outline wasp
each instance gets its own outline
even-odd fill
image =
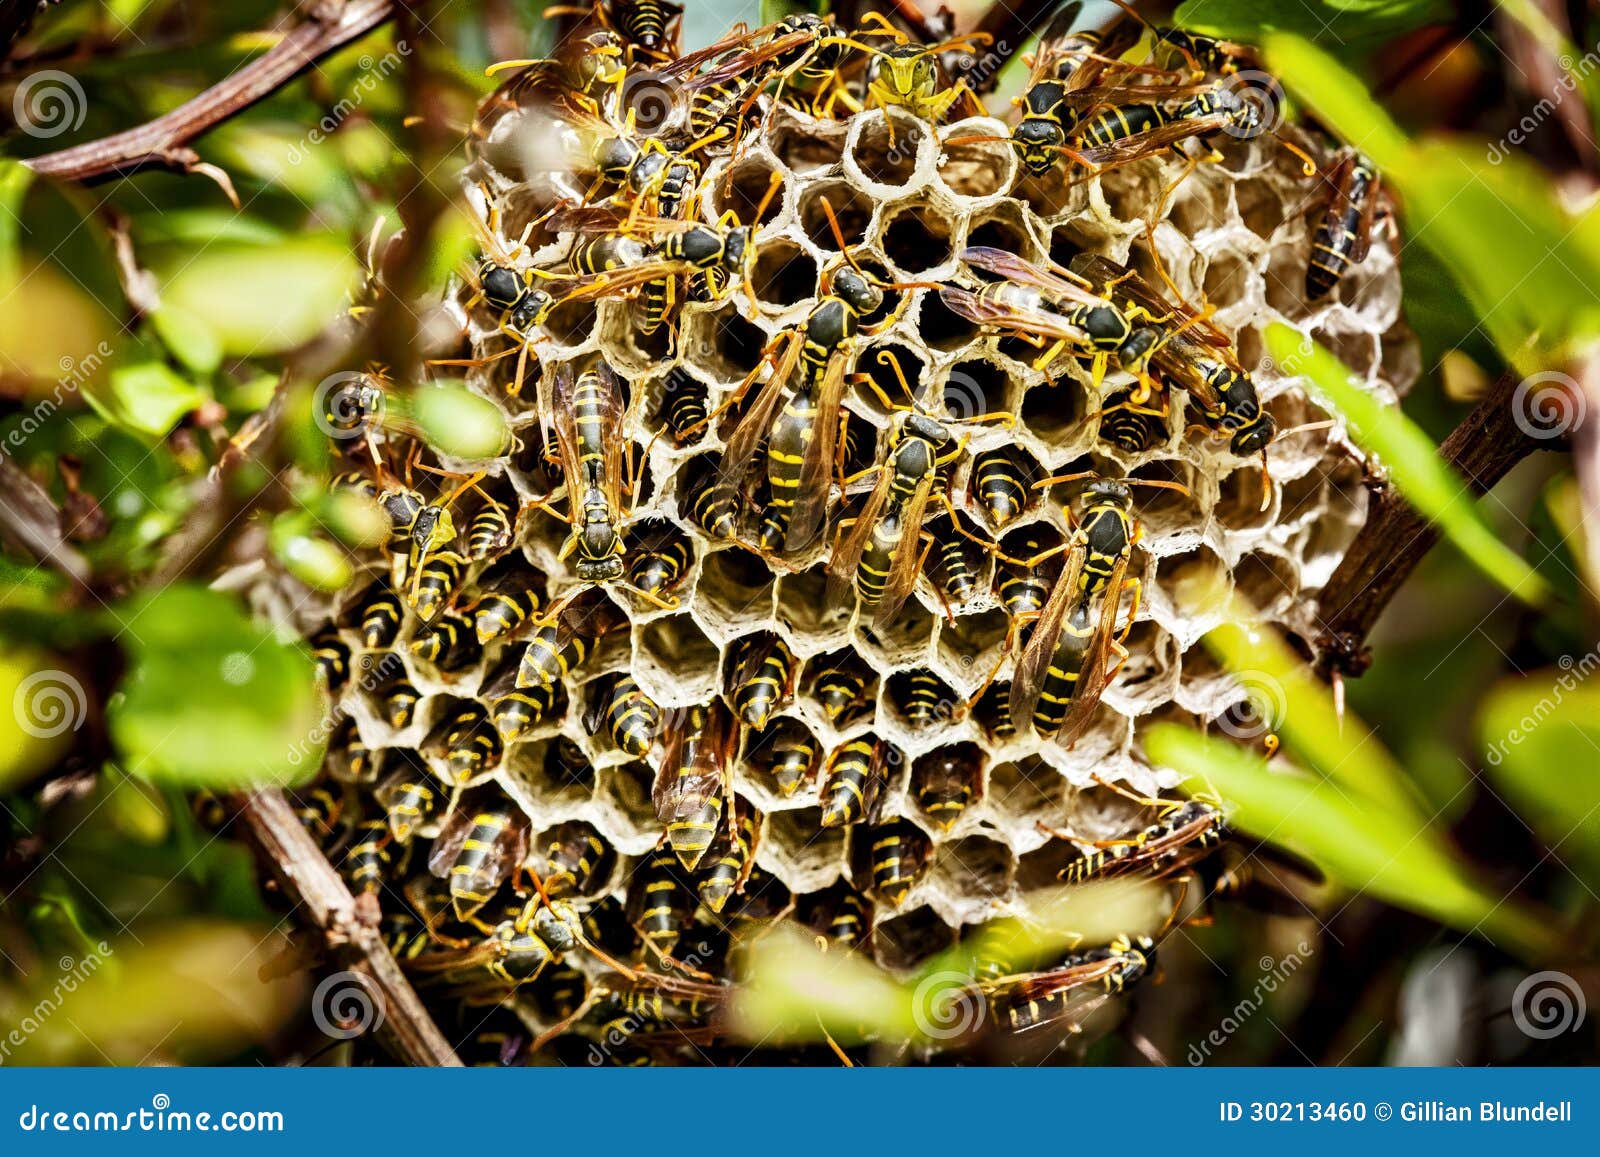
[[[615,853],[589,823],[574,820],[561,824],[546,833],[540,876],[545,894],[552,900],[591,895],[605,884],[615,864]]]
[[[796,74],[823,46],[828,37],[819,34],[816,26],[797,26],[787,32],[775,27],[737,34],[677,60],[662,71],[668,81],[680,81],[688,99],[686,129],[692,141],[683,151],[688,153],[736,143],[749,127],[749,115],[762,91],[775,77]],[[718,57],[722,58],[705,74],[694,75],[701,65]],[[753,42],[764,35],[767,41],[758,45]]]
[[[1001,278],[976,291],[948,285],[939,291],[945,306],[979,325],[1012,331],[1045,349],[1033,366],[1044,370],[1066,349],[1091,361],[1094,388],[1098,389],[1113,356],[1121,368],[1141,379],[1142,399],[1153,387],[1144,380],[1143,368],[1162,338],[1161,326],[1172,314],[1154,312],[1138,301],[1121,307],[1113,299],[1091,292],[1087,283],[1069,270],[1047,271],[1002,250],[982,246],[965,249],[961,256],[966,264]]]
[[[874,611],[873,627],[880,631],[893,621],[911,592],[932,539],[922,528],[924,512],[937,475],[941,449],[951,440],[944,425],[919,413],[908,413],[897,424],[893,443],[876,485],[856,518],[842,521],[839,531],[854,527],[835,548],[828,570],[835,580],[852,584],[861,608]]]
[[[670,437],[680,446],[688,443],[709,421],[708,387],[680,364],[669,372],[664,382],[660,414]]]
[[[584,726],[592,735],[598,731],[603,720],[617,748],[636,758],[645,758],[662,728],[662,710],[645,693],[631,676],[619,674],[611,679],[601,691],[591,699],[591,706],[584,718]]]
[[[478,783],[497,768],[503,755],[502,743],[484,708],[476,702],[467,702],[441,722],[423,743],[444,753],[449,777],[448,782],[458,788]]]
[[[536,628],[522,656],[516,676],[516,685],[519,689],[536,687],[547,688],[557,683],[587,660],[594,651],[605,628],[587,621],[587,616],[578,615],[574,606],[568,605],[557,609],[554,623],[544,623]]]
[[[889,744],[870,734],[845,742],[829,756],[820,795],[822,809],[819,825],[824,828],[842,827],[874,817],[887,780],[886,766],[889,756]]]
[[[1314,236],[1305,284],[1306,298],[1315,301],[1329,295],[1351,266],[1366,259],[1381,197],[1379,173],[1367,158],[1352,149],[1336,162],[1328,179],[1333,191],[1329,204]]]
[[[397,730],[409,726],[415,716],[416,708],[422,697],[420,692],[405,676],[400,676],[382,686],[378,695],[380,712],[387,723]]]
[[[819,752],[816,740],[799,720],[780,718],[750,739],[746,758],[753,756],[776,786],[779,794],[785,798],[792,797],[801,785],[810,779],[816,768]]]
[[[863,102],[840,89],[838,96],[856,113],[865,108],[902,109],[921,120],[938,126],[948,120],[987,115],[987,110],[962,78],[946,85],[939,56],[947,51],[981,48],[993,40],[987,33],[975,33],[952,38],[936,45],[917,45],[878,12],[867,12],[862,19],[874,27],[863,27],[857,35],[889,38],[893,43],[881,48],[851,40],[847,43],[871,53]],[[892,145],[893,122],[888,122]]]
[[[469,523],[467,534],[467,557],[473,561],[482,561],[503,554],[512,541],[514,529],[505,507],[486,495],[484,504]]]
[[[1039,735],[1056,735],[1065,746],[1071,746],[1087,725],[1099,698],[1127,655],[1114,631],[1124,588],[1134,591],[1129,624],[1138,616],[1139,580],[1124,580],[1129,559],[1140,534],[1132,515],[1132,495],[1127,483],[1096,479],[1085,488],[1082,515],[1074,535],[1061,546],[1070,553],[1062,573],[1037,617],[1012,679],[1009,708],[1013,720],[1030,719]],[[1108,655],[1117,654],[1117,667],[1107,670]]]
[[[550,98],[560,111],[577,107],[589,116],[599,116],[604,102],[618,93],[627,76],[627,44],[617,31],[603,23],[582,37],[561,41],[553,58],[533,60],[510,60],[496,63],[487,69],[488,75],[519,68],[522,73],[491,100],[502,100],[512,109],[522,106],[530,89]]]
[[[630,876],[627,906],[629,920],[638,930],[645,944],[660,957],[669,958],[686,929],[697,904],[696,893],[683,876],[677,855],[671,848],[663,846],[648,854]]]
[[[1099,438],[1129,454],[1139,454],[1165,442],[1169,435],[1162,412],[1146,408],[1133,400],[1133,390],[1127,389],[1108,396],[1107,403],[1100,413]]]
[[[512,637],[537,616],[542,602],[537,591],[527,584],[527,580],[508,576],[497,584],[497,588],[482,594],[471,606],[473,630],[480,645],[486,645],[494,640]]]
[[[1158,819],[1128,837],[1111,840],[1085,841],[1050,828],[1043,829],[1049,834],[1091,845],[1091,849],[1067,866],[1059,877],[1071,883],[1082,883],[1088,880],[1113,878],[1138,871],[1166,875],[1194,861],[1226,839],[1229,833],[1224,815],[1216,806],[1201,800],[1151,800],[1132,795],[1119,787],[1108,785],[1141,805],[1158,808]]]
[[[311,640],[312,652],[319,677],[330,694],[335,694],[348,681],[350,670],[350,650],[341,640],[336,630],[330,628],[319,633]]]
[[[1241,456],[1263,453],[1276,435],[1275,421],[1260,404],[1253,381],[1236,362],[1228,337],[1187,307],[1172,308],[1157,291],[1136,274],[1119,268],[1098,255],[1082,255],[1074,262],[1079,271],[1098,284],[1115,285],[1149,315],[1161,314],[1171,324],[1153,349],[1150,358],[1167,380],[1185,389],[1210,427],[1230,434],[1230,451]],[[1136,389],[1133,400],[1142,401]]]
[[[426,954],[412,961],[410,970],[453,984],[471,985],[486,973],[491,986],[515,989],[538,978],[582,943],[581,917],[575,908],[564,902],[548,903],[535,896],[515,914],[510,914],[493,926],[485,940],[469,947]]]
[[[556,366],[553,376],[553,397],[546,412],[554,415],[561,459],[565,472],[569,511],[567,518],[573,529],[561,548],[560,558],[577,553],[576,574],[584,584],[620,582],[624,579],[624,544],[620,529],[622,518],[622,386],[615,372],[602,360],[575,379],[569,364]],[[636,589],[637,594],[668,610],[676,605]]]
[[[723,461],[731,466],[717,484],[714,501],[727,508],[736,505],[745,465],[756,460],[759,445],[766,440],[765,480],[771,489],[759,535],[760,548],[769,554],[797,551],[814,542],[823,521],[830,489],[847,353],[864,317],[883,306],[884,292],[851,266],[841,266],[831,276],[829,293],[818,301],[798,328],[783,332],[763,355],[763,362],[773,359],[773,372],[730,436]],[[735,390],[734,398],[742,397],[762,368],[760,364]]]
[[[521,670],[521,660],[512,658],[487,675],[479,691],[479,698],[488,704],[491,721],[502,742],[508,744],[519,739],[546,717],[558,718],[563,708],[557,709],[564,702],[565,689],[558,680],[522,688],[517,686],[516,680]]]
[[[355,828],[355,841],[344,857],[342,870],[352,892],[359,894],[377,893],[382,887],[385,873],[393,858],[391,847],[391,835],[386,819],[380,817],[360,821]]]
[[[403,614],[400,601],[388,582],[380,580],[372,585],[360,605],[358,612],[359,627],[364,645],[370,649],[380,649],[390,647],[398,633]]]
[[[439,800],[425,768],[413,763],[409,768],[397,772],[375,791],[374,798],[385,810],[386,822],[395,842],[403,846],[409,843],[419,827],[428,823],[437,810]]]
[[[443,671],[456,671],[476,663],[481,656],[481,648],[475,642],[473,622],[465,616],[450,611],[439,615],[419,629],[409,646],[413,654]]]
[[[1108,946],[1069,956],[1059,968],[1024,976],[1009,986],[1004,999],[1004,1021],[1013,1032],[1023,1032],[1062,1021],[1081,1022],[1105,997],[1124,991],[1154,970],[1157,949],[1151,937],[1121,935]]]
[[[942,535],[936,532],[934,536],[943,578],[943,588],[947,609],[950,604],[961,604],[973,597],[979,587],[979,581],[969,562],[968,549],[962,542],[962,533],[957,531],[955,517],[948,520],[950,533]]]
[[[720,914],[731,897],[743,888],[752,868],[760,818],[753,808],[742,799],[735,797],[728,818],[707,852],[697,878],[696,886],[701,902],[714,913]]]
[[[294,798],[296,816],[307,830],[320,840],[330,838],[337,829],[344,807],[343,795],[320,786],[312,786],[301,791]],[[213,810],[208,816],[203,817],[208,827],[221,828],[229,817],[225,810],[221,812]],[[210,802],[221,808],[220,802],[212,795]]]
[[[626,579],[634,588],[659,598],[665,598],[686,576],[692,560],[692,550],[689,540],[680,533],[653,531],[636,545]]]
[[[930,859],[931,844],[925,833],[907,820],[898,819],[869,827],[864,831],[868,864],[875,894],[894,908],[898,908],[927,867]]]
[[[772,635],[762,639],[747,637],[740,642],[734,677],[733,706],[741,721],[747,726],[758,729],[765,727],[774,712],[792,696],[798,663],[788,646],[780,637]]]
[[[347,718],[329,741],[329,750],[335,757],[330,761],[329,769],[334,778],[342,782],[362,785],[370,783],[378,776],[379,759],[361,737],[354,718]]]
[[[520,1067],[526,1063],[525,1056],[531,1035],[519,1017],[509,1008],[498,1006],[485,1010],[475,1008],[468,1012],[463,1009],[463,1032],[454,1049],[464,1064],[470,1067]]]
[[[462,807],[451,812],[430,851],[428,866],[433,875],[448,882],[452,910],[457,920],[466,921],[483,908],[526,855],[528,839],[527,820],[516,806],[502,797],[497,801],[486,801],[477,807]]]
[[[681,710],[675,723],[666,728],[667,742],[651,794],[658,818],[666,825],[668,842],[686,868],[692,871],[703,857],[715,833],[731,791],[730,762],[736,731],[735,721],[719,699],[708,706],[691,706]]]
[[[978,500],[981,509],[990,525],[996,530],[1003,530],[1026,510],[1032,497],[1030,479],[1024,466],[1010,449],[1002,448],[977,455],[974,460],[969,488]]]
[[[1076,156],[1069,143],[1077,137],[1083,113],[1098,105],[1132,97],[1137,93],[1152,94],[1167,91],[1161,87],[1107,89],[1098,82],[1109,69],[1121,73],[1151,71],[1121,64],[1118,60],[1140,37],[1139,26],[1115,11],[1100,28],[1069,31],[1081,11],[1081,4],[1066,8],[1043,34],[1025,90],[1012,102],[1023,110],[1022,118],[1012,131],[1010,140],[1027,174],[1038,178],[1051,172],[1063,156]]]
[[[937,749],[920,758],[912,768],[911,791],[923,811],[942,831],[949,831],[975,800],[981,788],[983,757],[976,745],[967,743]]]
[[[818,671],[813,682],[813,694],[821,706],[829,722],[835,726],[840,726],[850,717],[868,705],[868,678],[861,668],[848,660],[845,656],[840,656],[838,660]]]
[[[827,946],[849,951],[865,942],[871,932],[873,915],[870,901],[846,882],[842,880],[825,892],[817,894],[808,912],[806,922],[818,933],[820,941]]]

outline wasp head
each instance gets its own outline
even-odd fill
[[[1043,177],[1053,170],[1060,157],[1059,150],[1067,144],[1067,131],[1059,121],[1040,117],[1027,117],[1012,130],[1012,142],[1026,171],[1032,176]]]

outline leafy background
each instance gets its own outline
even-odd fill
[[[7,1063],[348,1060],[307,1025],[306,998],[317,957],[277,898],[263,892],[250,851],[195,824],[189,793],[298,782],[318,766],[321,705],[305,647],[262,627],[233,595],[203,585],[218,564],[275,556],[312,588],[337,589],[348,574],[347,552],[374,534],[370,514],[329,500],[308,388],[339,355],[370,251],[382,254],[400,284],[429,286],[468,256],[468,233],[452,206],[460,129],[491,85],[485,65],[547,51],[556,26],[525,0],[422,2],[196,141],[202,172],[153,172],[85,185],[36,177],[27,159],[151,121],[270,49],[299,18],[271,3],[192,6],[169,0],[64,0],[13,45],[0,77],[15,119],[0,172],[0,701],[31,704],[50,686],[63,717],[0,711],[0,1023],[27,1027]],[[1305,374],[1447,541],[1432,550],[1381,621],[1368,673],[1341,686],[1346,709],[1285,643],[1241,624],[1210,639],[1221,660],[1274,682],[1285,754],[1269,770],[1221,741],[1174,729],[1152,741],[1151,754],[1225,797],[1239,826],[1315,861],[1334,885],[1320,918],[1296,920],[1219,906],[1212,925],[1179,929],[1164,953],[1165,982],[1142,989],[1125,1026],[1087,1054],[1109,1063],[1535,1063],[1597,1059],[1594,1018],[1548,1038],[1517,1031],[1512,991],[1533,970],[1557,971],[1576,992],[1598,995],[1595,932],[1600,872],[1600,688],[1586,680],[1596,667],[1590,526],[1598,482],[1587,410],[1600,305],[1600,217],[1594,207],[1600,30],[1584,4],[1455,4],[1437,0],[1184,0],[1173,15],[1184,26],[1258,45],[1300,112],[1373,157],[1396,201],[1408,317],[1423,342],[1425,375],[1398,416],[1365,413],[1336,362],[1291,332],[1273,334],[1271,356]],[[1569,420],[1480,501],[1435,450],[1496,382],[1555,379]],[[914,1033],[905,1011],[914,991],[867,971],[830,990],[837,1022]],[[777,1025],[808,1001],[801,947],[778,945],[747,1015]],[[500,432],[457,393],[421,392],[414,417],[439,439],[495,440]],[[31,77],[67,73],[82,95],[58,134],[19,114]],[[761,24],[783,9],[718,0],[690,5],[685,42],[705,44],[738,19]],[[49,562],[37,560],[40,501],[49,501],[67,532]],[[374,351],[404,351],[416,320],[395,316]],[[237,468],[228,450],[265,430],[261,461]],[[1015,60],[1000,77],[1000,97],[1020,91],[1027,69]],[[87,977],[47,1016],[39,1004],[80,972]],[[976,2],[952,5],[963,28],[986,11]]]

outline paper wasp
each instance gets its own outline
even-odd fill
[[[693,705],[679,710],[677,719],[666,727],[666,744],[652,790],[652,798],[658,818],[667,826],[667,840],[686,869],[693,870],[708,849],[731,795],[731,762],[737,729],[731,714],[718,698],[708,706]]]
[[[1352,150],[1346,152],[1335,164],[1327,179],[1333,190],[1329,203],[1314,235],[1305,285],[1307,299],[1317,301],[1331,293],[1351,266],[1365,260],[1382,195],[1379,175],[1372,163],[1359,153]]]

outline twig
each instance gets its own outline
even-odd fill
[[[61,513],[45,490],[8,457],[0,457],[0,539],[8,541],[63,574],[81,591],[87,588],[91,572],[87,559],[66,541]]]
[[[1387,605],[1440,536],[1436,527],[1412,507],[1390,486],[1372,495],[1366,522],[1319,597],[1318,614],[1323,630],[1316,643],[1318,669],[1324,674],[1359,676],[1371,662],[1365,639]],[[1511,400],[1520,382],[1515,374],[1506,374],[1440,446],[1441,457],[1465,479],[1474,496],[1485,493],[1534,450],[1555,448],[1559,443],[1534,439],[1514,419]]]
[[[458,1067],[460,1063],[385,945],[372,914],[365,913],[300,822],[279,790],[268,788],[242,798],[240,816],[271,871],[290,900],[303,907],[313,923],[322,930],[328,948],[343,965],[367,978],[376,990],[381,1018],[374,1027],[375,1038],[398,1059],[414,1065]]]
[[[39,174],[65,180],[87,181],[125,175],[150,167],[192,172],[203,164],[188,142],[270,95],[321,60],[391,19],[401,7],[399,0],[315,0],[307,20],[284,35],[280,41],[259,58],[167,114],[137,128],[27,160],[26,164]]]

